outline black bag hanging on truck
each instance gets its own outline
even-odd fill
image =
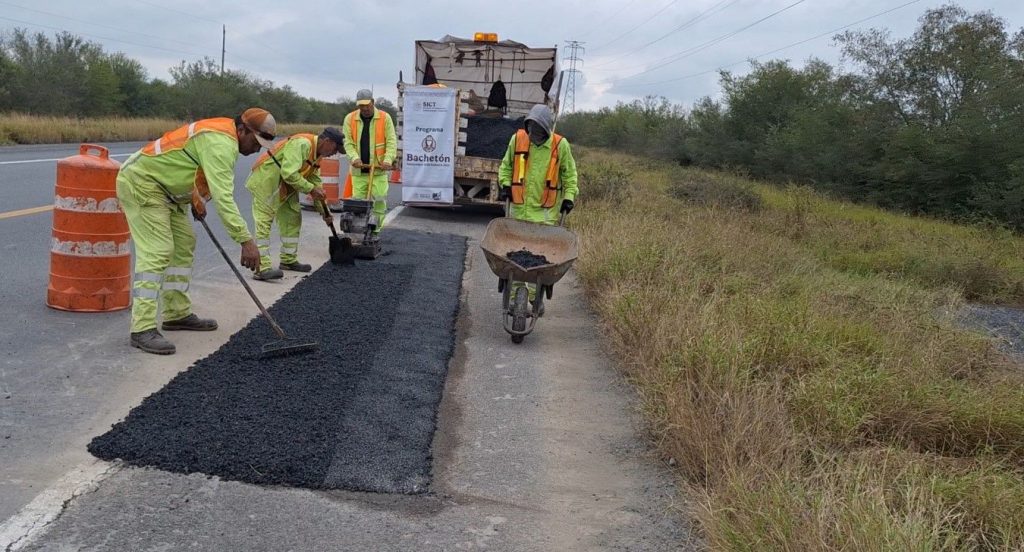
[[[437,84],[437,80],[434,68],[430,59],[428,59],[425,67],[422,85],[426,86],[427,85]]]
[[[489,106],[501,109],[505,109],[507,106],[507,92],[504,84],[500,78],[492,84],[487,103]]]
[[[544,75],[541,80],[541,87],[545,93],[549,93],[554,81],[554,69],[555,67],[553,63]]]

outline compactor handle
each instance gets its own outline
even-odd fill
[[[81,144],[80,146],[79,155],[88,155],[88,151],[94,151],[98,153],[98,157],[102,159],[109,159],[109,150],[105,147],[99,145],[93,144]]]

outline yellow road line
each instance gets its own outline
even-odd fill
[[[47,205],[38,207],[24,209],[5,212],[0,213],[0,220],[5,219],[51,211],[53,209],[53,205]]]

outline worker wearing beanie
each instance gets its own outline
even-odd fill
[[[275,119],[267,110],[252,107],[236,118],[214,118],[197,121],[167,133],[135,153],[121,166],[117,179],[117,196],[126,216],[135,250],[135,265],[130,344],[144,351],[157,354],[173,354],[176,347],[157,330],[158,301],[163,304],[163,330],[213,331],[218,327],[215,320],[200,318],[192,312],[189,290],[196,240],[187,213],[190,207],[195,218],[205,218],[206,212],[205,201],[212,199],[222,222],[230,237],[241,246],[241,264],[255,271],[259,265],[259,251],[234,200],[234,166],[240,154],[249,155],[272,143],[276,129]]]
[[[326,197],[320,178],[320,160],[338,153],[344,141],[341,131],[333,127],[327,127],[319,136],[305,133],[296,134],[279,143],[262,155],[256,162],[245,186],[253,195],[252,210],[255,227],[255,239],[260,252],[260,267],[253,277],[258,280],[282,279],[284,270],[308,272],[312,269],[309,264],[300,263],[298,259],[298,249],[302,217],[298,194],[309,194],[314,201],[324,201]],[[280,256],[280,268],[272,268],[270,253],[270,236],[272,224],[276,218],[281,241]]]
[[[352,195],[353,199],[367,199],[368,188],[373,203],[373,211],[377,219],[377,226],[374,232],[375,237],[379,234],[382,228],[387,209],[387,196],[389,188],[388,171],[392,170],[397,151],[397,139],[393,121],[389,114],[375,107],[371,91],[364,89],[357,93],[357,109],[346,116],[342,128],[345,140],[344,149],[351,163]],[[373,183],[370,182],[370,172],[373,172]]]

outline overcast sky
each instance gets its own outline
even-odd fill
[[[220,60],[222,23],[227,26],[226,66],[251,72],[276,83],[290,85],[301,94],[327,100],[354,96],[357,89],[372,86],[378,96],[393,98],[400,70],[408,80],[413,73],[415,39],[436,39],[447,34],[468,37],[478,30],[534,46],[558,46],[564,58],[566,40],[585,41],[582,83],[577,85],[576,109],[595,108],[649,94],[661,95],[688,106],[699,97],[718,94],[716,69],[724,67],[741,74],[749,67],[745,60],[820,35],[905,4],[910,0],[607,0],[489,2],[454,0],[433,3],[406,1],[251,0],[241,3],[192,0],[161,1],[0,0],[0,28],[22,27],[41,31],[68,30],[140,60],[152,76],[169,80],[168,67],[205,56]],[[911,34],[925,10],[947,3],[941,0],[922,0],[854,26],[850,29],[887,28],[896,38]],[[837,64],[841,58],[829,35],[760,58],[785,58],[800,64],[812,55]],[[989,10],[1006,20],[1012,31],[1024,27],[1024,3],[1019,0],[963,0],[957,3],[970,11]]]

